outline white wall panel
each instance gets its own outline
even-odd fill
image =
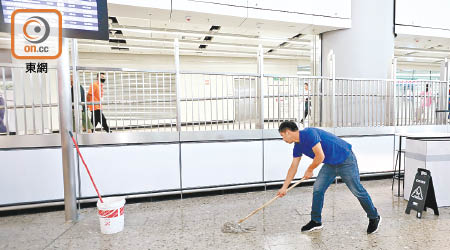
[[[450,9],[450,1],[446,0],[431,0],[427,1],[419,0],[396,0],[396,17],[395,21],[397,25],[396,32],[400,34],[404,34],[424,36],[444,37],[446,38],[450,37],[450,17],[448,13]]]
[[[190,143],[182,144],[181,152],[182,158],[182,183],[184,188],[233,184],[256,182],[262,182],[262,141],[255,141],[253,142],[229,142],[207,143]]]
[[[185,0],[174,0],[172,4],[172,9],[177,10],[199,12],[210,14],[239,17],[245,18],[247,15],[247,9],[242,6],[232,6],[227,4],[229,3],[222,4],[206,2],[201,2]],[[225,1],[228,2],[230,1]]]
[[[269,10],[265,9],[257,9],[249,8],[248,11],[248,18],[252,19],[265,20],[277,21],[284,22],[297,23],[308,24],[312,24],[313,20],[313,16],[311,15],[302,14],[296,13],[290,13],[286,12]]]
[[[393,151],[394,145],[393,136],[381,136],[377,137],[360,137],[342,138],[351,144],[352,144],[352,149],[357,159],[360,173],[374,172],[389,171],[393,170]]]
[[[409,25],[413,26],[443,29],[450,29],[450,17],[448,13],[450,9],[450,1],[446,0],[430,0],[426,1],[420,0],[396,0],[396,24]]]
[[[280,0],[276,1],[270,0],[248,0],[248,7],[251,8],[265,9],[275,11],[280,11],[296,13],[300,13],[312,15],[321,15],[330,17],[351,18],[351,0],[302,0],[298,1],[286,0]]]
[[[8,204],[48,200],[62,199],[64,194],[63,186],[62,163],[61,149],[53,149],[12,150],[0,151],[0,205]]]
[[[281,140],[270,140],[264,142],[265,159],[264,162],[265,181],[273,181],[284,180],[293,158],[293,150],[294,144],[288,144]],[[302,178],[305,171],[312,161],[309,157],[303,156],[295,178]],[[314,176],[318,174],[320,167],[315,169]]]
[[[385,171],[389,171],[393,169],[393,136],[384,136],[382,137],[364,137],[342,138],[351,144],[352,144],[352,148],[357,158],[360,173],[376,172]],[[265,170],[265,181],[284,180],[292,160],[293,144],[290,145],[281,140],[271,140],[269,141],[265,141]],[[312,161],[309,157],[303,156],[297,173],[295,178],[301,178],[305,171]],[[315,169],[314,175],[316,177],[321,167]]]
[[[247,7],[247,0],[189,0],[187,1],[200,2],[205,2],[219,4],[229,5],[243,7]]]
[[[125,1],[121,0],[108,0],[108,3],[109,5],[114,4],[122,4],[122,5],[126,3],[126,5],[141,7],[153,8],[162,9],[169,9],[170,11],[171,5],[171,1],[158,1],[138,0],[129,0]]]
[[[178,144],[163,144],[159,145],[146,145],[126,146],[104,147],[85,147],[80,149],[100,192],[104,195],[126,193],[156,191],[156,190],[179,189],[179,148]],[[96,196],[95,191],[85,170],[80,161],[80,168],[82,184],[82,196]]]
[[[184,188],[188,188],[268,181],[277,181],[284,180],[292,159],[292,153],[293,145],[286,144],[283,140],[266,140],[264,144],[264,170],[262,141],[187,143],[182,143],[182,180]],[[180,189],[179,144],[157,144],[151,145],[90,147],[83,147],[81,150],[101,193],[105,195],[175,189]],[[63,182],[60,149],[47,149],[13,150],[0,151],[1,167],[2,174],[0,178],[0,205],[9,204],[50,200],[63,199]],[[393,136],[379,136],[377,137],[354,137],[343,138],[353,145],[353,149],[357,157],[361,173],[392,170],[393,158]],[[95,196],[96,194],[83,165],[80,163],[82,196]],[[305,170],[312,161],[304,155],[296,177],[301,178]],[[315,170],[316,175],[321,168]]]

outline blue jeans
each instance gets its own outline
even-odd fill
[[[359,201],[362,207],[366,211],[368,219],[374,219],[378,217],[378,213],[369,195],[360,182],[360,177],[357,162],[355,155],[351,152],[347,159],[343,163],[335,165],[324,164],[322,167],[314,184],[312,208],[311,215],[311,219],[317,222],[321,222],[321,216],[324,200],[324,195],[327,189],[330,185],[335,180],[336,176],[340,176],[344,182],[353,194]]]

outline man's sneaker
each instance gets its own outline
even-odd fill
[[[310,222],[301,228],[301,231],[304,232],[309,232],[315,230],[321,229],[323,227],[321,223],[316,222],[312,220]]]
[[[369,224],[367,230],[367,234],[371,234],[377,232],[378,229],[381,223],[381,216],[379,216],[375,219],[369,219]]]

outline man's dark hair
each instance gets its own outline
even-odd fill
[[[104,72],[100,72],[97,74],[97,78],[100,79],[101,75],[105,76],[105,73]]]
[[[288,129],[293,132],[298,131],[298,127],[295,122],[289,121],[285,121],[281,123],[279,127],[279,131],[280,133],[284,132]]]

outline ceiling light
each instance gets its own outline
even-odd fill
[[[190,36],[201,37],[201,39],[206,36],[210,36],[210,33],[206,33],[186,31],[178,30],[168,30],[145,28],[133,26],[119,26],[115,25],[114,29],[119,29],[123,31],[135,32],[139,33],[150,34],[154,33],[158,34],[168,34],[184,36]],[[310,42],[296,41],[291,38],[278,38],[274,37],[254,36],[250,36],[234,34],[215,33],[213,37],[219,37],[233,39],[233,40],[240,39],[248,41],[249,40],[263,41],[278,42],[283,42],[287,41],[292,44],[306,45],[310,45]],[[293,36],[295,37],[299,35]]]
[[[111,47],[111,50],[125,51],[129,51],[129,48],[123,47]]]
[[[126,40],[124,39],[116,39],[112,38],[112,40],[110,37],[109,41],[110,43],[121,44],[121,45],[126,44]]]
[[[132,37],[126,36],[126,40],[128,41],[147,42],[152,41],[150,42],[161,43],[173,43],[173,40],[168,39],[158,38]],[[224,43],[216,42],[212,42],[208,45],[212,46],[227,47],[237,48],[236,47],[242,48],[257,49],[259,45],[238,44]],[[303,48],[276,48],[281,51],[301,52],[301,51],[305,52],[309,52],[310,50],[311,49]],[[179,44],[197,44],[205,41],[203,40],[198,39],[194,41],[186,40],[181,40],[180,39]],[[270,47],[272,46],[267,46]]]
[[[213,25],[212,27],[211,25],[210,31],[214,32],[218,32],[216,31],[220,30],[221,26]]]
[[[109,19],[110,23],[113,24],[118,24],[118,19],[116,17],[110,16]]]
[[[298,39],[304,34],[300,33],[292,37],[292,39]]]

